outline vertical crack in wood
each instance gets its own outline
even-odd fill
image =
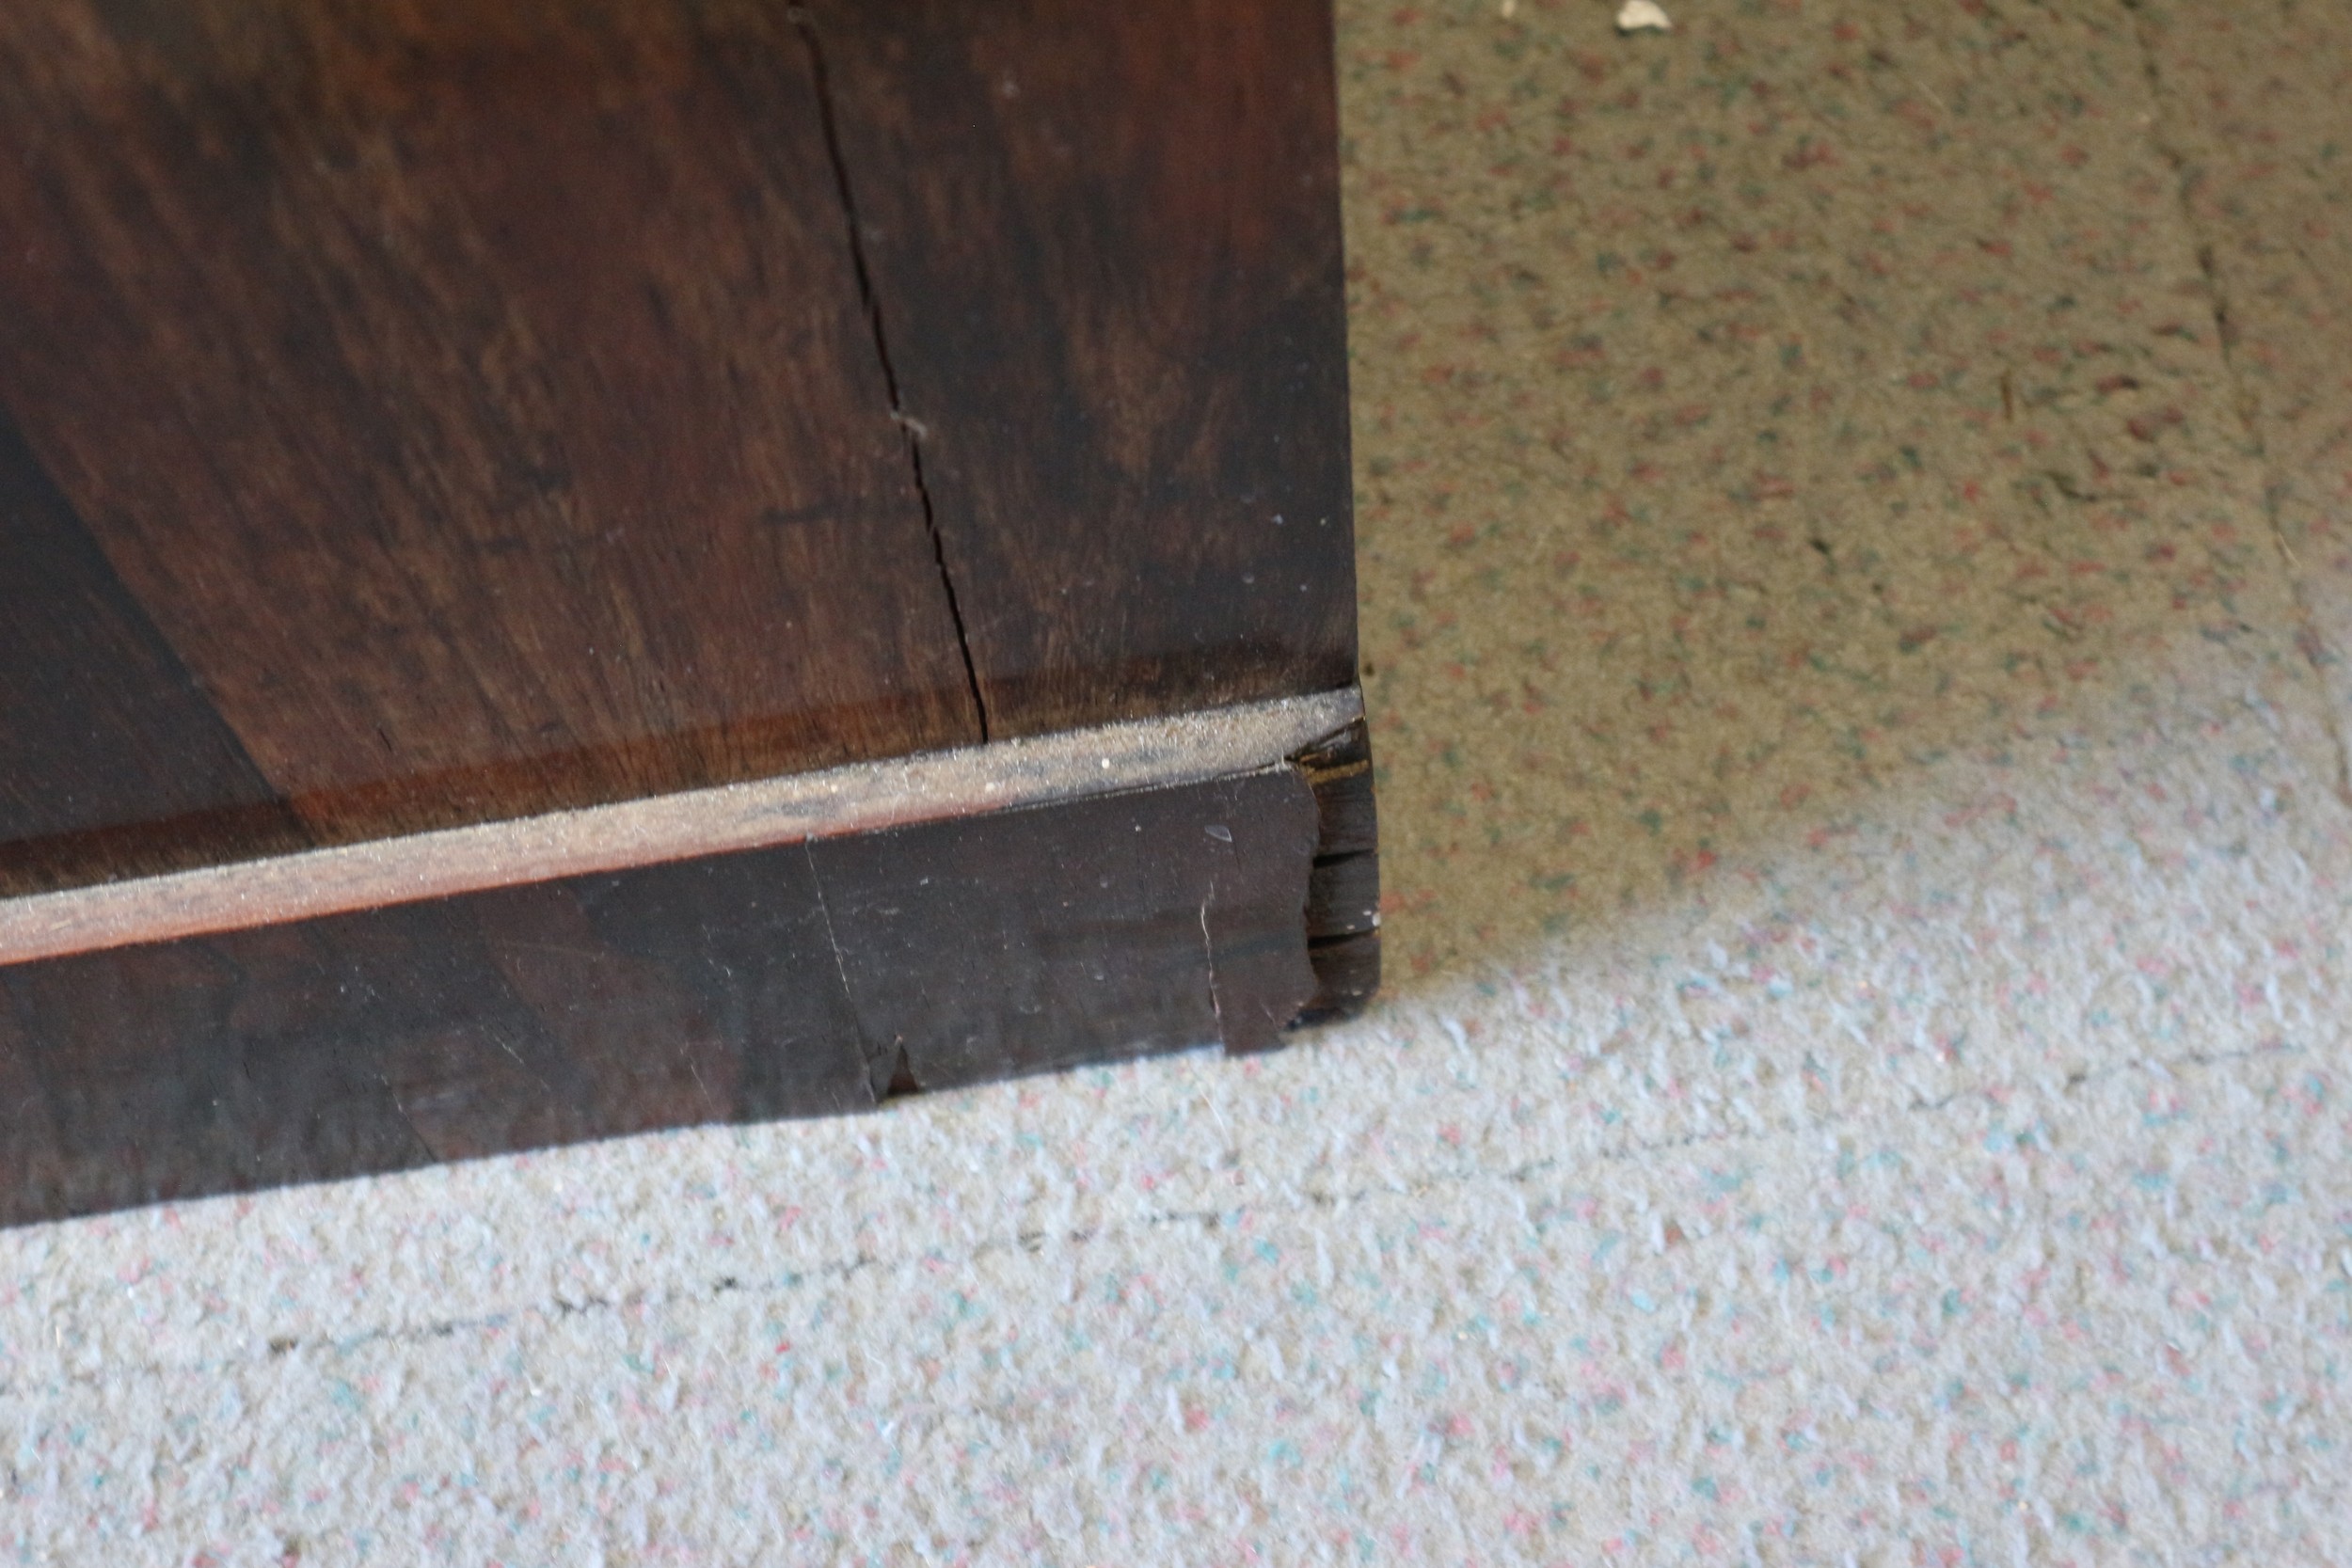
[[[813,849],[813,840],[803,839],[802,847],[821,924],[840,984],[843,1001],[852,1019],[857,1018],[857,997],[847,971],[846,958],[839,943]],[[880,1076],[881,1057],[868,1047],[863,1027],[858,1026],[860,1054],[866,1059],[868,1092],[878,1101],[887,1097],[888,1090]],[[904,1057],[903,1042],[898,1044],[901,1063]]]
[[[969,636],[925,469],[922,444],[928,428],[906,410],[867,255],[847,157],[841,142],[828,66],[812,15],[805,8],[792,7],[787,13],[807,52],[824,141],[843,214],[855,279],[889,401],[891,417],[899,427],[937,570],[954,629],[982,742],[991,739],[993,731],[988,706],[977,674]]]

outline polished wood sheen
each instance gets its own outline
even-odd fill
[[[700,1122],[868,1109],[893,1095],[1193,1044],[1251,1052],[1361,1006],[1378,981],[1376,809],[1355,669],[1354,582],[1333,67],[1327,0],[11,0],[0,5],[0,1223]]]
[[[954,626],[855,277],[805,48],[780,8],[530,0],[17,0],[0,9],[0,393],[43,470],[273,788],[322,842],[523,813],[979,738]]]
[[[1071,0],[818,0],[811,5],[897,388],[918,435],[923,472],[993,734],[1012,734],[1354,683],[1355,609],[1335,104],[1328,14],[1321,0],[1160,0],[1109,9]]]
[[[1328,24],[1319,3],[916,4],[790,8],[723,1],[23,0],[1,9],[0,225],[0,389],[33,467],[107,562],[274,797],[321,843],[506,816],[961,742],[1350,683],[1353,587]],[[144,870],[88,838],[78,871],[53,848],[10,886]],[[169,791],[112,814],[132,830],[188,813]],[[9,734],[0,770],[30,775],[35,737]],[[199,807],[246,808],[250,778]],[[26,817],[0,825],[0,843],[37,836]]]

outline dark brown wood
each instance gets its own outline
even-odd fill
[[[1316,993],[1296,1022],[1328,1022],[1358,1014],[1376,990],[1380,980],[1380,888],[1376,802],[1368,723],[1361,720],[1293,758],[1313,791],[1319,817],[1305,916],[1311,960],[1317,978]]]
[[[4,413],[0,410],[0,898],[74,884],[98,865],[116,875],[150,874],[305,846],[307,835],[113,573]]]
[[[819,7],[804,23],[764,2],[278,0],[25,0],[0,11],[0,393],[41,467],[274,795],[324,843],[613,800],[977,738],[983,700],[1004,735],[1349,684],[1353,592],[1330,55],[1321,0],[1174,0],[1110,12],[1057,3]],[[83,839],[88,863],[48,873],[100,879],[146,868]],[[249,787],[195,803],[199,813],[243,811]]]
[[[957,636],[859,293],[804,48],[779,7],[431,0],[389,8],[357,0],[21,0],[0,17],[0,398],[117,572],[269,781],[319,838],[334,841],[627,797],[978,738]]]
[[[1286,768],[1216,785],[1117,796],[1009,816],[989,832],[917,829],[837,841],[817,849],[829,887],[888,890],[885,896],[833,896],[831,918],[866,1039],[901,1048],[913,1085],[931,1089],[1088,1061],[1220,1040],[1240,1051],[1268,1046],[1314,992],[1299,913],[1316,832],[1312,793],[1296,769]],[[975,1008],[974,996],[1003,995],[998,1008]],[[1115,936],[1101,911],[1119,911]]]
[[[1333,60],[1326,0],[1162,0],[1107,8],[1080,0],[818,0],[809,7],[898,392],[917,434],[925,483],[993,733],[1008,736],[1354,683],[1355,606]]]
[[[1376,816],[1363,727],[1283,755],[1358,712],[1333,70],[1326,0],[8,0],[0,15],[0,1217],[21,1221],[701,1122],[860,1110],[896,1094],[1213,1041],[1244,1052],[1361,1006],[1378,978]],[[1128,752],[1089,726],[1152,720]]]
[[[1315,802],[1303,772],[1287,766],[1238,778],[617,873],[0,969],[0,1222],[16,1223],[693,1123],[834,1113],[869,1107],[894,1089],[927,1088],[1193,1045],[1261,1046],[1309,1001],[1315,986],[1299,915],[1315,831]]]

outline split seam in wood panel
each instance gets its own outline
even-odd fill
[[[268,925],[719,853],[843,836],[915,823],[1219,778],[1279,764],[1361,718],[1361,693],[1351,688],[1310,697],[1279,699],[1156,720],[1126,722],[436,832],[0,901],[0,965]]]
[[[855,279],[890,404],[890,415],[899,429],[940,580],[954,628],[982,742],[993,738],[991,720],[924,465],[921,443],[925,427],[906,410],[862,230],[854,189],[841,140],[828,68],[813,19],[803,8],[794,7],[787,13],[806,50],[826,149],[840,202]]]

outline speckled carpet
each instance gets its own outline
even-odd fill
[[[2346,968],[2352,625],[2352,8],[2338,0],[1667,0],[1673,32],[1619,37],[1604,0],[1345,1],[1342,31],[1366,652],[1386,823],[1391,989],[1372,1016],[1248,1064],[1199,1055],[907,1104],[864,1120],[667,1136],[0,1235],[0,1560],[139,1563],[2328,1563],[2352,1560],[2352,969]]]

